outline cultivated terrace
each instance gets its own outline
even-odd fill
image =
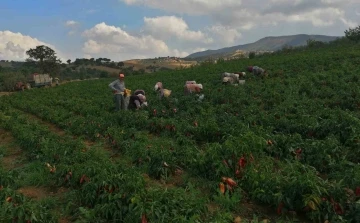
[[[0,205],[0,222],[178,222],[360,222],[360,91],[359,85],[360,63],[360,45],[341,41],[319,47],[309,47],[246,59],[227,61],[220,61],[216,64],[206,63],[189,69],[126,77],[126,87],[132,90],[145,89],[150,106],[142,110],[114,112],[112,93],[108,86],[113,79],[90,80],[65,84],[57,87],[26,90],[0,98]],[[249,65],[257,65],[268,70],[269,76],[265,78],[255,77],[247,72],[246,83],[238,86],[222,85],[220,73],[244,71]],[[205,98],[201,103],[194,95],[183,96],[183,87],[186,80],[193,80],[203,84]],[[171,96],[160,101],[153,89],[156,81],[162,81],[165,88],[173,90]]]

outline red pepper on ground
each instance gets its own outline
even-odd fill
[[[243,168],[245,168],[246,164],[246,159],[243,157],[242,156],[239,160],[239,162],[238,162],[240,167]]]

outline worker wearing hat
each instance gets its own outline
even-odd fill
[[[184,89],[184,94],[186,95],[190,94],[194,92],[196,93],[200,93],[203,89],[203,85],[201,84],[185,84]]]
[[[260,67],[256,66],[249,66],[248,69],[248,71],[253,73],[254,75],[259,76],[266,76],[268,75],[266,70]]]
[[[164,89],[163,86],[162,82],[157,82],[154,88],[155,91],[159,93],[158,94],[159,99],[162,99],[164,97],[166,98],[170,96],[172,91],[168,89]]]
[[[145,106],[147,106],[147,103],[146,96],[140,93],[139,94],[135,94],[130,96],[130,98],[128,108],[130,110],[138,110]]]
[[[125,89],[125,84],[124,80],[125,76],[124,74],[120,73],[117,80],[114,81],[108,85],[113,91],[114,95],[115,109],[117,111],[126,109],[124,97]]]

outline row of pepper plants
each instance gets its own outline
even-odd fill
[[[198,199],[197,190],[188,185],[185,189],[174,188],[164,191],[162,187],[154,186],[148,189],[143,177],[137,169],[129,167],[125,162],[109,162],[109,154],[104,150],[94,147],[87,147],[80,139],[74,140],[72,136],[60,136],[52,132],[45,126],[35,121],[29,120],[28,116],[16,110],[6,107],[9,104],[3,104],[0,125],[11,132],[25,151],[32,166],[44,178],[35,186],[64,187],[70,189],[63,208],[72,219],[82,222],[96,221],[103,222],[116,222],[120,221],[131,222],[143,221],[158,222],[167,222],[174,219],[179,222],[189,222],[189,219],[196,220],[204,219],[205,205],[205,199]],[[57,222],[60,214],[53,214],[54,205],[48,207],[46,204],[34,202],[16,191],[20,186],[29,186],[16,182],[15,176],[31,170],[23,169],[13,171],[1,171],[1,187],[0,194],[5,207],[1,212],[2,221],[27,222]],[[164,210],[169,211],[164,215]],[[170,196],[172,200],[167,200]]]
[[[275,206],[279,213],[290,211],[305,211],[311,219],[355,219],[359,207],[357,201],[360,191],[358,158],[359,128],[358,112],[359,104],[358,75],[358,46],[341,46],[294,53],[290,55],[278,55],[262,57],[254,60],[244,60],[225,62],[215,65],[207,65],[190,69],[144,76],[134,78],[130,77],[126,80],[127,87],[133,89],[138,88],[146,90],[150,106],[143,111],[114,113],[111,95],[106,83],[112,80],[90,81],[65,85],[55,89],[41,89],[12,96],[11,105],[33,113],[73,133],[85,135],[93,139],[99,137],[107,138],[117,149],[132,157],[134,163],[145,163],[151,176],[157,177],[165,171],[161,165],[164,161],[174,167],[182,167],[195,176],[200,176],[214,182],[213,188],[215,193],[218,181],[224,176],[236,179],[238,186],[244,190],[254,199]],[[242,71],[249,63],[258,64],[269,69],[271,74],[269,78],[262,79],[248,75],[244,86],[221,86],[220,72]],[[194,96],[182,96],[182,87],[185,80],[194,80],[204,85],[205,100],[199,103]],[[166,87],[173,90],[172,98],[159,101],[152,88],[157,81],[162,81]],[[153,135],[158,136],[158,140],[154,140]]]

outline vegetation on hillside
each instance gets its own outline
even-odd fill
[[[184,70],[159,72],[155,74],[126,78],[126,87],[132,90],[145,89],[150,106],[143,110],[114,112],[111,90],[107,86],[112,79],[104,79],[71,83],[50,89],[35,89],[0,98],[0,126],[10,132],[26,155],[27,164],[7,171],[0,167],[0,197],[5,207],[0,212],[0,220],[7,221],[55,222],[65,217],[73,222],[231,222],[238,216],[242,217],[242,222],[258,222],[265,218],[275,222],[306,221],[302,216],[315,222],[360,222],[360,153],[360,112],[359,67],[360,45],[344,40],[339,40],[330,44],[314,44],[310,40],[308,47],[284,49],[274,54],[256,56],[251,59],[209,62]],[[250,65],[258,65],[268,70],[270,77],[262,78],[247,74],[245,85],[234,86],[222,85],[220,73],[243,71]],[[66,193],[61,199],[51,198],[40,200],[29,199],[18,190],[30,186],[39,186],[47,188],[66,188]],[[183,96],[183,85],[186,80],[195,80],[204,86],[205,99],[200,103],[194,95]],[[152,88],[157,81],[162,81],[165,87],[172,90],[170,98],[160,101]],[[248,211],[249,201],[265,206],[271,214]],[[49,124],[66,131],[62,135],[55,134]],[[97,145],[85,143],[90,140],[95,141]]]

